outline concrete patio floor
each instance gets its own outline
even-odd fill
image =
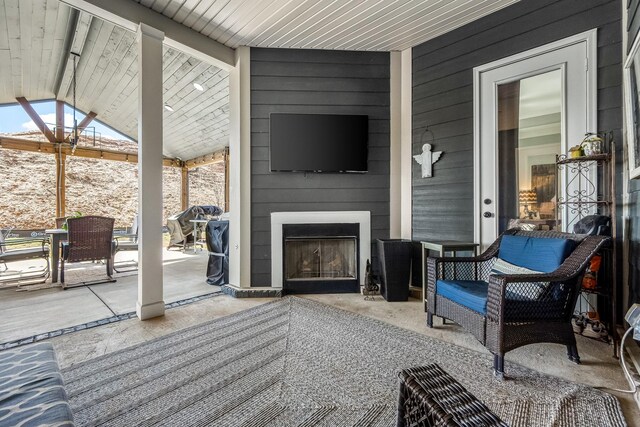
[[[118,282],[76,287],[63,290],[57,286],[39,290],[19,291],[14,287],[0,289],[0,313],[2,313],[2,326],[0,330],[0,344],[107,318],[135,311],[137,298],[137,283],[138,277],[135,270],[114,275]],[[169,303],[219,291],[221,287],[208,285],[205,281],[207,253],[201,250],[194,254],[192,250],[184,252],[172,249],[168,251],[164,248],[164,302]],[[104,265],[87,263],[70,264],[67,276],[66,283],[106,278]],[[137,252],[122,252],[117,255],[116,262],[135,261]]]

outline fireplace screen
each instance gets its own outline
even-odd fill
[[[321,279],[342,280],[352,280],[357,278],[357,267],[356,238],[351,237],[345,238],[289,238],[285,239],[285,280],[317,280]]]

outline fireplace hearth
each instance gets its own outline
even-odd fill
[[[366,263],[371,257],[371,215],[369,211],[297,211],[293,212],[271,212],[271,287],[281,289],[285,293],[358,292],[364,283]],[[297,245],[298,253],[304,253],[318,251],[320,260],[315,259],[317,267],[313,266],[314,258],[308,257],[306,266],[296,267],[301,260],[299,255],[287,261],[285,255],[285,230],[289,244]],[[353,247],[350,242],[355,240],[356,261],[353,265],[345,258],[330,255],[336,248],[350,255]],[[324,276],[333,275],[336,277],[328,277],[319,278],[320,271]],[[285,268],[285,262],[291,269],[287,272]],[[315,275],[318,271],[318,277],[302,277]],[[354,278],[352,268],[355,268],[356,273]]]

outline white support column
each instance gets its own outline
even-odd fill
[[[243,46],[236,49],[235,68],[229,72],[230,116],[229,147],[229,211],[230,215],[229,228],[230,251],[229,260],[230,267],[229,276],[230,284],[240,287],[251,287],[251,281],[251,158],[250,153],[251,147],[250,140],[251,136],[250,127],[250,47]]]
[[[141,22],[138,28],[138,156],[139,187],[138,194],[139,218],[139,251],[138,298],[136,306],[137,316],[142,320],[164,315],[165,304],[163,300],[162,217],[163,200],[162,187],[163,157],[163,65],[162,67],[164,33]]]
[[[412,117],[412,49],[408,48],[401,52],[402,71],[401,86],[401,95],[402,99],[401,104],[402,111],[401,116],[401,181],[400,185],[401,201],[401,232],[400,237],[404,239],[412,239],[412,172],[413,168],[412,145],[413,124]]]
[[[411,192],[412,150],[412,56],[411,47],[400,52],[391,52],[390,63],[390,145],[390,238],[396,238],[411,239],[412,231],[412,196]]]

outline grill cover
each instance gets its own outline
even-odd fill
[[[193,229],[193,225],[189,220],[200,219],[211,219],[222,214],[222,208],[215,206],[192,206],[184,211],[172,216],[167,219],[167,227],[170,237],[169,247],[181,245],[193,240],[187,240],[187,237],[192,235]]]
[[[229,280],[228,276],[229,268],[229,222],[225,220],[221,221],[212,220],[207,223],[206,230],[206,241],[209,257],[207,267],[207,283],[211,285],[219,285],[228,284]]]

